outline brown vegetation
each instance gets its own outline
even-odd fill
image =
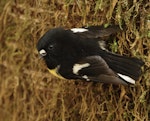
[[[80,121],[149,121],[150,119],[150,54],[150,20],[148,0],[136,0],[132,1],[128,0],[104,0],[28,0],[1,0],[0,3],[0,79],[0,121]],[[88,25],[92,25],[111,24],[125,24],[127,30],[117,35],[119,39],[117,47],[115,43],[112,46],[116,48],[118,53],[127,55],[128,56],[135,56],[144,60],[145,62],[144,72],[140,80],[133,86],[126,87],[100,84],[96,84],[79,81],[78,85],[72,80],[60,80],[52,76],[47,70],[42,61],[38,59],[38,54],[36,48],[36,44],[38,40],[45,32],[47,30],[54,27],[62,26],[66,28],[77,27]]]

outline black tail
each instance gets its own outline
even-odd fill
[[[104,59],[111,69],[117,73],[128,76],[135,80],[135,81],[138,80],[138,79],[140,76],[142,72],[141,70],[141,66],[145,65],[144,64],[144,62],[143,61],[136,58],[128,57],[115,54],[109,53],[111,52],[103,51],[104,52],[100,53],[100,56]]]

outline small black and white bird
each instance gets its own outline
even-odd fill
[[[106,38],[120,31],[120,28],[117,26],[112,26],[105,28],[102,26],[92,26],[90,27],[79,28],[67,29],[68,30],[61,28],[55,28],[48,31],[42,36],[37,44],[37,49],[40,55],[44,60],[50,72],[54,75],[62,79],[79,79],[89,81],[100,82],[104,83],[121,84],[125,85],[130,84],[135,84],[135,81],[138,80],[142,72],[141,71],[141,66],[144,65],[143,61],[140,61],[142,60],[136,58],[123,56],[109,52],[106,48],[107,46],[105,39]]]

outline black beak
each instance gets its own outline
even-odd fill
[[[45,56],[43,56],[40,54],[38,55],[40,60],[41,59]]]

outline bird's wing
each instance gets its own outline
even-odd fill
[[[117,73],[118,73],[119,76],[123,78],[122,74],[123,75],[125,75],[124,78],[126,78],[126,76],[127,76],[133,79],[134,80],[138,80],[142,73],[141,67],[145,64],[144,63],[141,59],[131,57],[123,56],[116,54],[106,51],[102,51],[104,50],[100,51],[99,52],[99,53],[101,56],[106,62],[111,69]]]
[[[95,39],[100,38],[98,39],[103,39],[103,40],[107,38],[111,35],[115,34],[120,31],[121,31],[120,27],[117,25],[112,25],[114,26],[110,26],[106,28],[103,26],[92,26],[80,28],[74,28],[70,30],[75,34],[76,34],[81,37],[84,38],[90,38],[94,39],[95,37]]]
[[[127,85],[127,84],[126,80],[123,79],[110,68],[109,67],[103,58],[99,56],[89,56],[85,58],[84,58],[77,63],[73,65],[73,73],[83,79],[87,81],[91,81],[107,83],[120,84],[122,84]]]

